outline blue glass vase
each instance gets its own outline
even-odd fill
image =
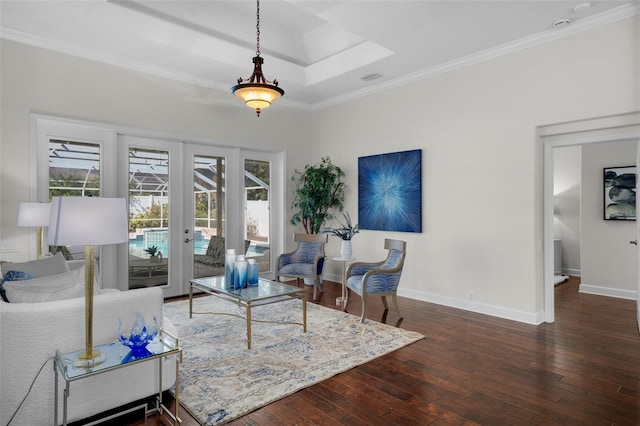
[[[247,268],[247,286],[257,286],[259,279],[259,266],[254,259],[249,259]]]
[[[234,289],[234,274],[235,264],[237,256],[236,257],[235,249],[227,249],[225,256],[225,287],[228,289]]]
[[[234,276],[234,287],[236,290],[246,288],[247,284],[247,271],[248,265],[244,255],[238,255],[235,263]]]

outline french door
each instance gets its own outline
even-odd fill
[[[225,249],[233,247],[242,225],[242,215],[237,207],[240,192],[238,150],[148,138],[121,136],[119,147],[122,160],[120,164],[127,164],[127,171],[120,170],[119,177],[127,176],[127,196],[129,204],[130,236],[127,257],[127,278],[129,289],[154,286],[162,286],[167,297],[185,294],[188,290],[189,280],[194,277],[220,275]]]
[[[120,178],[127,176],[127,182],[119,185],[122,192],[126,188],[129,205],[130,236],[126,258],[122,253],[121,261],[127,264],[128,289],[153,286],[163,286],[167,297],[187,294],[190,279],[196,277],[224,275],[224,251],[231,248],[259,262],[263,276],[271,271],[270,235],[272,231],[270,200],[273,162],[279,157],[270,158],[269,154],[244,152],[238,149],[129,136],[119,136],[120,163],[128,168],[119,172]]]
[[[237,150],[214,149],[207,146],[187,144],[184,150],[184,169],[190,178],[186,185],[182,204],[186,215],[183,239],[185,246],[183,264],[192,266],[192,277],[224,275],[224,255],[226,249],[232,249],[259,264],[260,275],[272,277],[272,246],[273,225],[271,220],[274,200],[281,201],[281,197],[274,195],[273,182],[281,182],[282,174],[277,172],[281,163],[279,155]]]

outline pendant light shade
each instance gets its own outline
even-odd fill
[[[239,78],[236,85],[231,88],[233,94],[244,101],[246,105],[256,110],[257,116],[259,116],[262,109],[269,107],[273,101],[278,99],[284,95],[284,90],[278,87],[278,83],[275,79],[271,82],[264,77],[262,70],[262,65],[265,61],[260,55],[260,33],[259,0],[257,0],[257,32],[256,55],[253,59],[254,69],[252,74],[247,80]]]

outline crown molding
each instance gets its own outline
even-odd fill
[[[428,78],[477,64],[539,45],[564,38],[568,36],[592,29],[640,14],[640,2],[631,3],[562,28],[551,28],[544,32],[527,37],[454,60],[370,87],[352,92],[310,105],[310,110],[315,111],[371,95]]]

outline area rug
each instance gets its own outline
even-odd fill
[[[203,425],[223,424],[288,395],[424,338],[421,334],[404,330],[369,320],[364,324],[359,323],[359,317],[311,303],[307,303],[307,333],[303,332],[302,325],[252,322],[252,349],[247,349],[245,319],[227,315],[199,314],[189,318],[188,300],[164,304],[164,314],[176,326],[183,351],[183,361],[180,367],[179,398],[182,405]],[[291,300],[252,309],[252,319],[257,320],[272,320],[302,323],[301,300]],[[194,299],[194,311],[238,313],[237,306],[211,296]]]

